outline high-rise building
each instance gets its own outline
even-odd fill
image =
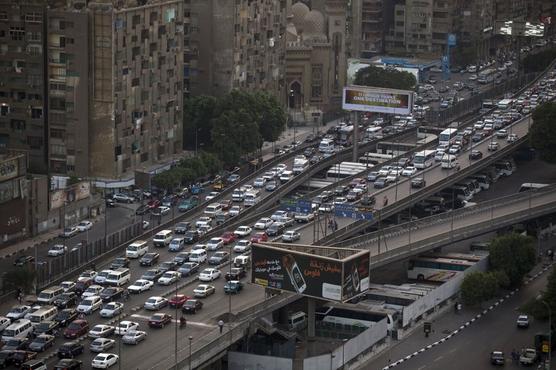
[[[482,60],[486,60],[495,53],[494,44],[494,39],[496,32],[495,0],[459,0],[457,4],[454,32],[457,37],[457,48],[461,51],[459,55],[467,55],[471,60],[465,62],[472,62],[477,59]]]
[[[355,57],[370,58],[383,52],[384,30],[384,0],[352,0],[350,9],[351,29],[351,55]]]

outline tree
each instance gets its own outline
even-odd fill
[[[552,49],[545,50],[537,53],[527,55],[523,60],[522,64],[523,68],[526,73],[534,72],[536,73],[544,71],[556,57],[556,49],[552,48]]]
[[[524,276],[535,266],[535,251],[533,238],[514,233],[505,235],[492,239],[489,249],[490,253],[489,259],[492,269],[496,271],[501,271],[505,273],[508,279],[509,285],[513,287],[521,284]]]
[[[542,292],[540,297],[534,297],[521,307],[521,311],[527,313],[531,315],[536,319],[541,320],[547,320],[549,315],[546,305],[542,302],[546,302],[550,306],[552,313],[556,312],[556,271],[554,268],[550,273],[547,279],[547,284],[545,289],[546,290]]]
[[[217,114],[218,100],[216,97],[202,95],[193,97],[186,100],[184,106],[184,128],[183,132],[184,138],[184,147],[189,148],[194,150],[201,142],[210,147],[212,144],[211,138],[212,120]]]
[[[466,305],[476,305],[494,297],[498,290],[499,286],[496,275],[491,272],[486,272],[476,271],[478,272],[473,272],[466,275],[462,283],[461,289],[462,299]]]
[[[357,85],[379,87],[406,90],[413,90],[417,82],[414,75],[408,72],[398,70],[391,68],[383,68],[371,65],[357,71],[354,82]]]
[[[538,107],[533,113],[533,124],[530,131],[530,144],[539,151],[542,158],[544,160],[551,163],[556,163],[556,142],[556,103],[548,102]]]
[[[32,291],[36,276],[35,270],[31,268],[19,268],[21,269],[12,270],[5,273],[3,277],[3,287],[4,291],[15,290],[19,288],[28,293]]]
[[[152,182],[156,187],[167,190],[171,191],[172,190],[181,183],[181,177],[178,168],[172,168],[168,170],[157,174],[153,177]]]

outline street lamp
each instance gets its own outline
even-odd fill
[[[192,343],[193,337],[191,336],[188,337],[189,341],[189,370],[192,370]]]
[[[551,363],[552,340],[552,330],[551,319],[552,321],[551,314],[551,308],[549,304],[544,300],[541,298],[543,297],[539,295],[536,299],[545,305],[548,311],[549,318],[548,327],[549,344],[548,353],[548,367],[545,367],[546,369],[550,369]]]
[[[175,353],[175,369],[177,370],[178,368],[178,320],[179,322],[178,315],[178,306],[177,302],[178,288],[178,280],[180,279],[176,279],[175,290],[176,303],[175,306],[175,349],[174,347]]]

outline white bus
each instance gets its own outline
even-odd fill
[[[368,127],[365,131],[366,137],[370,140],[378,139],[382,139],[383,137],[383,131],[382,127],[378,126],[370,126],[372,127]]]
[[[453,259],[437,257],[418,257],[410,260],[407,273],[408,279],[419,280],[425,280],[437,282],[446,282],[457,274],[464,271],[475,264],[475,262],[459,259]]]
[[[415,168],[420,169],[424,169],[429,167],[433,165],[435,161],[435,157],[436,151],[434,150],[425,150],[415,154],[415,156],[413,160],[413,164]]]
[[[457,129],[453,128],[448,128],[441,132],[439,138],[439,145],[443,145],[444,144],[448,145],[452,145],[454,141],[457,134]]]
[[[497,103],[497,107],[500,109],[505,110],[511,107],[513,103],[513,99],[503,99]]]
[[[348,125],[341,127],[338,132],[338,142],[339,144],[344,146],[351,145],[352,143],[352,139],[353,135],[354,127],[353,125]]]
[[[387,154],[370,152],[366,152],[363,156],[359,158],[359,162],[364,164],[368,164],[375,165],[383,163],[393,158],[394,158],[394,154]]]

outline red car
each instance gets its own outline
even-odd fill
[[[233,204],[233,201],[230,199],[225,199],[227,200],[222,200],[218,202],[221,204],[223,210],[229,210]]]
[[[172,320],[172,316],[168,314],[164,313],[154,313],[150,318],[148,323],[149,327],[152,327],[163,328],[166,324],[170,324]]]
[[[153,199],[147,203],[147,205],[150,209],[154,209],[159,207],[161,205],[161,201],[157,199]]]
[[[81,319],[77,319],[70,323],[66,329],[65,329],[63,334],[65,338],[70,339],[74,339],[86,334],[89,330],[89,325],[87,321]]]
[[[229,231],[222,234],[221,238],[223,241],[225,245],[235,242],[237,240],[237,236],[232,232]]]
[[[190,297],[187,296],[182,294],[176,294],[170,298],[168,302],[170,307],[176,308],[177,307],[182,307],[183,305]]]
[[[250,241],[254,243],[257,243],[264,242],[268,241],[268,235],[264,232],[258,232],[251,237]]]

